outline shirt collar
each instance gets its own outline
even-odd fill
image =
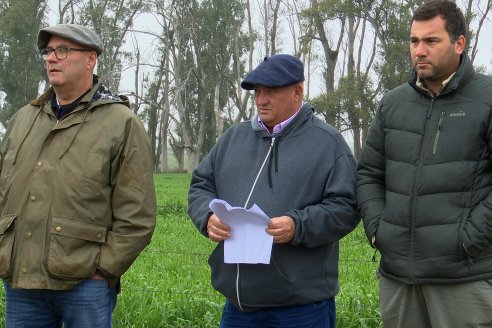
[[[453,72],[448,78],[442,82],[441,88],[439,89],[438,93],[434,95],[434,93],[426,87],[424,82],[421,78],[417,76],[417,78],[416,85],[421,89],[431,96],[431,97],[438,96],[441,92],[446,86],[450,81],[456,73],[457,72]]]
[[[302,103],[300,108],[290,117],[274,126],[271,134],[270,132],[266,126],[261,120],[260,115],[258,115],[258,122],[260,126],[270,134],[273,135],[279,134],[297,115],[301,109],[304,103]]]

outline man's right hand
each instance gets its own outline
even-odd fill
[[[230,237],[230,227],[227,225],[221,222],[219,218],[214,214],[212,214],[209,219],[207,225],[207,233],[209,237],[212,241],[219,242],[223,241],[228,238]]]

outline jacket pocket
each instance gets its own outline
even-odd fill
[[[110,174],[103,173],[104,167],[103,168],[104,159],[103,154],[92,152],[87,155],[87,159],[83,173],[83,182],[82,186],[89,192],[100,192],[103,184],[103,180]]]
[[[48,269],[51,275],[58,279],[66,280],[83,279],[88,277],[95,272],[98,261],[99,263],[101,245],[106,241],[107,228],[104,226],[88,222],[67,218],[53,216],[52,223],[50,229],[51,234],[50,239],[48,259]]]
[[[5,215],[0,218],[0,278],[5,279],[10,277],[12,273],[13,251],[14,247],[15,235],[15,224],[14,222],[17,217],[16,213],[9,215]]]

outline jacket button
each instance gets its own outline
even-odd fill
[[[22,268],[21,271],[24,275],[25,274],[27,273],[27,269],[26,268]]]
[[[32,195],[31,197],[30,195],[30,199],[32,202],[36,201],[36,196]]]
[[[37,164],[38,168],[39,167],[43,166],[43,164],[40,160]]]
[[[99,233],[97,236],[98,239],[101,239],[103,236],[103,234]]]
[[[26,235],[26,236],[28,239],[32,237],[32,233],[30,232],[29,231]]]
[[[59,232],[63,229],[59,226],[58,226],[54,229],[58,232]]]

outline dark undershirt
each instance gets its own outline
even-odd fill
[[[57,101],[55,92],[52,93],[51,98],[51,105],[53,112],[57,118],[59,120],[60,120],[65,116],[74,110],[78,105],[80,101],[91,89],[89,89],[77,99],[73,102],[69,104],[63,105],[59,105]],[[94,78],[93,85],[97,83],[97,79]]]

